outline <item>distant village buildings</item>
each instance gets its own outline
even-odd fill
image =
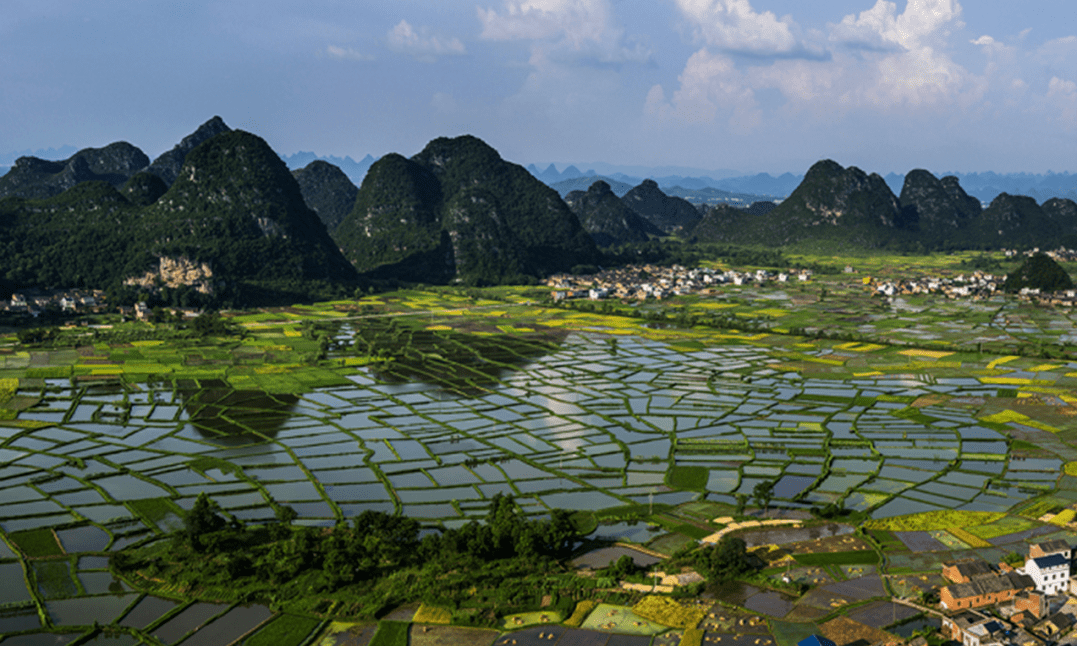
[[[786,283],[794,278],[801,282],[808,281],[812,275],[811,270],[792,270],[777,272],[758,270],[753,272],[723,271],[705,268],[699,269],[687,269],[681,266],[663,267],[652,265],[635,265],[604,271],[596,275],[578,276],[558,273],[547,280],[546,285],[552,288],[551,296],[555,302],[571,299],[603,300],[609,298],[624,300],[664,299],[673,296],[692,294],[709,294],[713,288],[723,285],[757,285],[769,282]]]

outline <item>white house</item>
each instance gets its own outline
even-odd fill
[[[1069,588],[1070,562],[1064,555],[1056,553],[1052,555],[1027,559],[1024,572],[1033,578],[1037,590],[1046,594],[1057,594],[1065,591]]]

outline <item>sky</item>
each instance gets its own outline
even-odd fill
[[[924,168],[937,172],[1077,172],[1077,11],[1072,0],[812,0],[227,0],[175,2],[164,0],[5,0],[0,20],[0,153],[71,145],[80,148],[128,140],[154,158],[216,114],[231,126],[261,135],[281,155],[310,150],[320,155],[415,154],[433,137],[471,134],[482,138],[508,160],[521,164],[592,163],[799,174],[824,157],[882,174]]]

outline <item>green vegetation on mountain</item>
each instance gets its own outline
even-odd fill
[[[938,179],[926,170],[917,169],[908,173],[905,177],[900,199],[904,219],[910,229],[918,230],[922,236],[940,241],[945,246],[951,245],[967,235],[967,228],[982,212],[979,201],[965,193],[954,176]]]
[[[149,164],[149,159],[140,149],[126,142],[116,142],[100,149],[90,148],[81,150],[67,160],[59,161],[48,161],[33,157],[21,157],[7,174],[0,178],[0,197],[20,197],[30,199],[42,199],[56,196],[82,182],[93,181],[103,181],[118,189],[131,177]]]
[[[1016,292],[1025,288],[1043,291],[1054,291],[1069,290],[1074,288],[1072,280],[1065,270],[1046,254],[1035,254],[1025,260],[1019,268],[1007,275],[1003,288],[1006,292]]]
[[[537,180],[521,166],[503,161],[497,152],[476,137],[436,138],[410,160],[397,155],[386,155],[372,166],[359,190],[354,209],[336,231],[336,240],[357,269],[377,275],[439,283],[454,278],[473,284],[517,282],[568,269],[577,264],[593,262],[599,257],[593,242],[557,193]]]
[[[315,214],[307,209],[296,182],[277,155],[259,137],[235,130],[211,139],[190,152],[179,179],[161,195],[162,181],[146,172],[131,178],[121,192],[102,181],[81,182],[58,196],[42,200],[0,199],[0,275],[11,288],[97,287],[134,297],[149,292],[165,302],[176,302],[181,296],[186,304],[251,304],[282,299],[305,300],[316,294],[330,295],[334,288],[353,290],[358,275],[341,255]],[[166,268],[197,266],[200,289],[193,289],[189,277],[180,270],[166,276]],[[139,279],[140,285],[123,286],[128,279]]]
[[[566,196],[565,201],[579,219],[584,229],[588,231],[598,246],[603,247],[631,242],[641,242],[664,235],[663,231],[628,207],[617,197],[606,182],[601,180],[592,184],[587,191],[572,191]]]
[[[325,225],[331,236],[340,223],[353,209],[358,189],[338,166],[321,160],[315,160],[303,168],[291,172],[299,184],[304,200],[309,208],[315,212]]]
[[[647,179],[623,196],[622,202],[666,233],[678,233],[692,230],[701,219],[699,212],[692,204],[682,198],[666,195],[653,180]]]

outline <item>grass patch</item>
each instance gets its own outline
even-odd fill
[[[598,603],[593,600],[584,600],[577,603],[575,608],[571,616],[565,620],[564,624],[573,627],[580,627],[591,612],[597,607]]]
[[[702,528],[687,523],[683,523],[672,528],[673,531],[684,535],[696,540],[700,540],[714,533],[712,529]]]
[[[973,535],[985,540],[989,540],[1004,535],[1022,531],[1035,527],[1035,523],[1029,520],[1015,516],[1007,516],[988,524],[967,527],[967,531]]]
[[[32,561],[32,571],[38,590],[45,599],[57,599],[73,597],[78,594],[78,588],[72,577],[70,562],[66,560]]]
[[[657,624],[638,615],[630,607],[600,603],[580,627],[586,629],[640,635],[654,635],[668,630],[667,626]]]
[[[42,557],[64,555],[63,551],[51,529],[43,528],[39,529],[29,530],[8,534],[10,539],[24,554],[30,557]]]
[[[875,529],[867,532],[871,535],[884,551],[903,551],[907,549],[905,545],[890,532],[886,530]]]
[[[701,466],[693,466],[673,465],[667,473],[667,481],[670,486],[677,489],[691,491],[704,491],[709,479],[709,469]]]
[[[951,527],[947,531],[955,537],[968,545],[972,548],[988,548],[992,545],[982,538],[963,528]]]
[[[651,595],[646,597],[633,607],[633,612],[641,617],[662,625],[678,628],[692,628],[698,625],[705,615],[702,609],[692,606],[685,606],[672,599],[662,596]]]
[[[369,646],[408,646],[408,634],[410,623],[406,622],[384,620],[379,622],[377,628]]]
[[[976,525],[982,525],[994,522],[1006,516],[1005,512],[983,512],[948,510],[942,510],[901,516],[884,519],[869,520],[863,527],[874,530],[878,529],[894,531],[925,531],[939,529],[948,529],[952,527],[970,527]]]
[[[262,630],[243,642],[243,646],[298,646],[303,643],[310,634],[320,625],[322,621],[312,618],[286,614],[277,617],[268,623]]]
[[[873,565],[879,562],[878,552],[863,550],[861,551],[834,552],[828,553],[795,554],[794,558],[797,562],[807,566],[846,565]]]
[[[531,625],[552,624],[562,623],[562,615],[556,611],[534,611],[509,615],[504,616],[503,628],[507,630],[513,630]]]

